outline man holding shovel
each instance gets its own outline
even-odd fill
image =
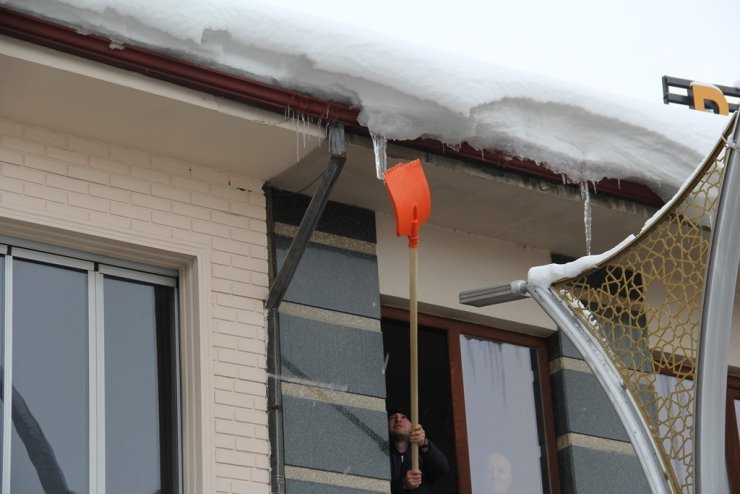
[[[399,164],[384,172],[383,177],[393,205],[396,222],[396,235],[401,236],[408,236],[410,274],[409,278],[410,352],[410,414],[404,411],[392,410],[389,414],[389,428],[392,482],[392,494],[400,494],[406,492],[431,493],[430,482],[445,474],[449,468],[445,457],[426,438],[418,419],[418,326],[417,303],[417,265],[420,230],[429,217],[431,208],[430,190],[419,159],[410,162]]]
[[[431,484],[448,472],[449,466],[445,455],[428,440],[421,425],[412,426],[409,420],[407,411],[403,409],[391,409],[388,413],[388,423],[390,443],[391,475],[391,494],[400,494],[411,492],[422,494],[431,494]],[[411,444],[417,445],[419,449],[419,469],[411,469]]]

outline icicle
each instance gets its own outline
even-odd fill
[[[296,141],[296,162],[300,161],[300,148],[299,141],[300,143],[299,134],[298,123],[298,119],[297,115],[294,114],[292,118],[293,122],[294,129]]]
[[[592,238],[591,223],[592,218],[591,215],[591,207],[590,194],[588,186],[588,182],[581,182],[580,185],[581,197],[584,202],[584,220],[586,244],[586,254],[591,256],[591,242]]]
[[[380,135],[371,132],[371,136],[373,144],[373,148],[375,156],[376,175],[379,180],[384,180],[384,173],[387,168],[387,156],[386,151],[387,139]]]

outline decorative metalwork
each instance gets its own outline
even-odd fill
[[[695,472],[694,467],[696,389],[700,334],[708,265],[720,194],[730,153],[727,142],[732,126],[731,124],[714,150],[677,195],[633,241],[595,268],[575,278],[552,284],[551,291],[564,301],[601,346],[623,381],[624,386],[639,410],[661,458],[671,490],[676,493],[694,493]]]

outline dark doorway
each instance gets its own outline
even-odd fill
[[[419,326],[419,414],[420,422],[429,438],[447,457],[451,471],[433,485],[433,494],[452,494],[458,492],[458,484],[452,409],[449,358],[446,332]],[[399,406],[408,408],[410,391],[409,372],[409,332],[408,323],[395,321],[383,320],[382,327],[384,350],[387,361],[386,372],[385,370],[388,406]]]

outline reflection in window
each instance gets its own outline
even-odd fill
[[[105,305],[106,457],[106,494],[153,493],[160,488],[159,422],[156,339],[156,319],[153,286],[114,279],[106,279],[104,287]]]
[[[13,399],[14,421],[11,446],[11,491],[15,494],[35,494],[43,492],[62,492],[65,487],[78,494],[88,493],[88,298],[87,273],[55,266],[15,260],[13,266]]]
[[[464,389],[472,488],[474,493],[495,494],[543,493],[541,455],[533,384],[534,380],[531,350],[525,347],[461,335],[461,346]]]

